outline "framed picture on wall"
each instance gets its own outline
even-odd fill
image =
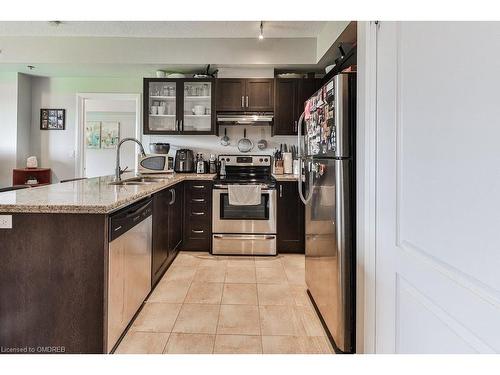
[[[101,148],[105,149],[109,149],[116,148],[120,140],[120,122],[101,122]]]
[[[40,109],[40,130],[65,130],[65,109]]]
[[[98,121],[87,121],[85,127],[85,144],[86,148],[91,149],[99,149],[101,146],[101,123]]]

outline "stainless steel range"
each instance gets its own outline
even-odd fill
[[[276,255],[276,182],[271,173],[271,155],[220,155],[221,171],[214,182],[213,197],[213,234],[212,253],[217,254]],[[228,188],[232,185],[260,185],[260,203],[253,205],[238,205],[230,204]]]

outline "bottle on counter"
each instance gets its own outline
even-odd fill
[[[216,156],[213,154],[210,155],[209,164],[209,172],[210,174],[214,174],[217,173],[217,169]]]
[[[201,174],[207,173],[205,171],[205,163],[203,159],[203,155],[200,153],[198,154],[197,155],[197,161],[196,166],[197,164],[196,173]]]

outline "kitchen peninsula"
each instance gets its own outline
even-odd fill
[[[113,214],[152,197],[152,263],[148,292],[152,288],[175,257],[182,239],[183,206],[182,202],[184,182],[197,181],[197,185],[210,184],[215,175],[178,174],[166,175],[154,182],[141,185],[114,185],[112,176],[88,179],[4,193],[0,194],[0,216],[6,224],[0,231],[2,258],[0,269],[0,346],[7,348],[21,348],[52,347],[67,353],[105,353],[111,351],[113,345],[108,342],[108,306],[109,272],[109,244],[113,238],[110,233]],[[124,174],[125,180],[135,176]],[[172,204],[176,199],[180,204]]]

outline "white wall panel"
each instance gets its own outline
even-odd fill
[[[498,150],[500,108],[497,95],[500,78],[500,23],[454,22],[381,22],[378,34],[377,89],[377,175],[376,352],[442,353],[500,352],[500,277],[500,239],[497,234],[499,227],[500,154]]]

